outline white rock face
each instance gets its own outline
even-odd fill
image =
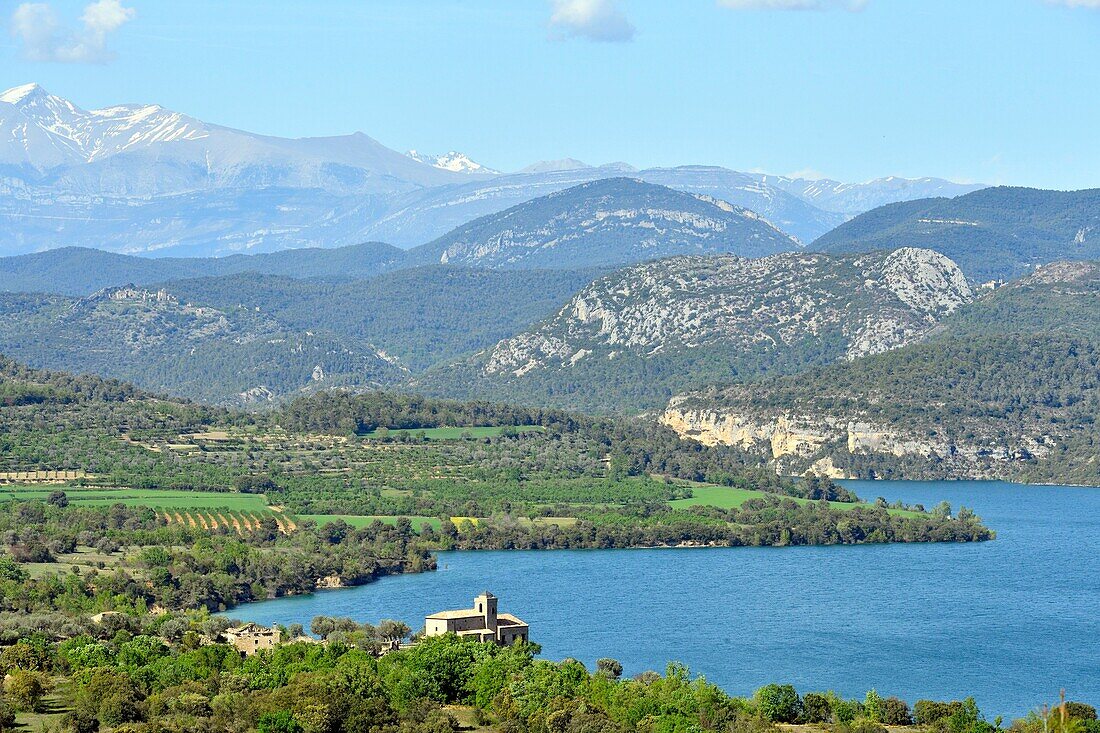
[[[532,330],[503,341],[489,352],[484,369],[487,374],[511,372],[518,375],[537,369],[568,368],[588,359],[609,357],[611,352],[628,350],[644,356],[668,350],[720,345],[733,349],[770,351],[794,345],[807,339],[843,337],[848,358],[894,349],[919,339],[948,314],[975,297],[958,267],[949,259],[928,250],[906,249],[891,253],[839,257],[816,253],[788,253],[757,259],[732,257],[680,257],[634,266],[592,283],[575,296],[556,316]]]

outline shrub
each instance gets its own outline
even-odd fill
[[[769,684],[757,690],[754,696],[757,707],[757,713],[764,719],[772,722],[791,723],[796,722],[802,714],[802,703],[793,685],[785,685]]]
[[[1065,703],[1066,713],[1067,717],[1071,719],[1086,721],[1093,720],[1097,720],[1097,711],[1095,707],[1084,703],[1070,701]]]
[[[913,707],[913,719],[916,724],[927,726],[952,715],[955,710],[961,707],[961,703],[955,702],[943,702],[928,700],[918,700]]]
[[[802,697],[803,706],[802,721],[806,723],[825,723],[830,721],[832,716],[832,711],[829,699],[826,695],[819,693],[808,693]]]
[[[887,733],[886,728],[879,722],[865,718],[860,718],[854,721],[838,724],[834,730],[836,733]]]
[[[610,679],[619,679],[623,671],[623,665],[618,661],[611,658],[602,658],[597,660],[596,665],[598,675],[606,677]]]
[[[257,730],[261,733],[301,733],[303,729],[301,725],[295,720],[291,713],[285,710],[282,710],[277,712],[264,714],[259,719],[257,723]]]

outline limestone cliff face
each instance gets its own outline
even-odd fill
[[[891,430],[833,415],[753,414],[716,409],[695,408],[683,404],[683,398],[674,398],[658,420],[685,438],[695,440],[706,445],[731,445],[762,454],[782,473],[803,473],[808,470],[835,478],[849,477],[844,470],[835,466],[833,454],[839,449],[850,454],[867,453],[882,453],[899,457],[912,455],[926,458],[952,453],[953,447],[945,441],[936,442],[920,439]]]
[[[760,454],[781,474],[794,475],[810,472],[833,478],[858,478],[854,473],[838,465],[847,456],[889,456],[905,459],[915,459],[918,464],[936,464],[954,473],[956,477],[989,478],[1001,475],[990,465],[1007,464],[1025,459],[1043,459],[1051,454],[1055,443],[1048,434],[1023,435],[1014,448],[977,435],[970,440],[935,439],[902,429],[879,426],[862,420],[859,414],[843,415],[823,413],[814,415],[764,411],[699,408],[686,404],[684,397],[674,399],[658,419],[682,437],[708,445],[731,445]]]

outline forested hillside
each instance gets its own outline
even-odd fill
[[[242,306],[264,313],[291,327],[304,330],[323,329],[344,338],[367,340],[414,372],[476,350],[508,336],[553,312],[603,270],[490,271],[440,265],[391,272],[372,279],[341,282],[300,281],[284,278],[243,275],[171,283],[165,288],[182,299],[223,308]]]
[[[974,297],[960,270],[949,260],[928,250],[901,250],[887,254],[832,256],[816,253],[789,253],[760,259],[680,257],[634,266],[601,278],[583,289],[553,317],[462,362],[426,373],[412,384],[437,394],[490,396],[534,404],[546,404],[601,411],[627,411],[662,407],[675,392],[709,383],[740,381],[766,374],[788,373],[842,359],[876,353],[920,340],[940,321]]]
[[[108,289],[86,298],[40,295],[0,294],[0,350],[34,365],[79,372],[89,372],[133,381],[148,389],[224,404],[261,403],[315,389],[339,386],[364,389],[404,380],[405,374],[364,340],[334,335],[331,331],[289,328],[266,314],[236,305],[220,309],[182,301],[167,292],[124,287]]]
[[[944,338],[798,375],[691,393],[673,399],[661,420],[685,437],[706,443],[737,445],[774,461],[781,471],[798,473],[811,468],[837,476],[877,478],[996,478],[1027,481],[1100,485],[1100,435],[1095,418],[1100,412],[1100,345],[1069,335],[1008,335]]]
[[[928,248],[943,253],[958,263],[968,277],[978,281],[1017,278],[1036,266],[1059,260],[1085,260],[1100,257],[1100,189],[1073,191],[1052,191],[1024,188],[997,187],[984,189],[951,199],[928,199],[890,204],[866,212],[817,239],[811,248],[829,252],[858,252],[907,246]]]

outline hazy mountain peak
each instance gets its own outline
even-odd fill
[[[592,168],[589,164],[583,162],[572,158],[557,159],[559,160],[540,161],[521,169],[520,173],[544,173],[566,171],[580,170]]]

